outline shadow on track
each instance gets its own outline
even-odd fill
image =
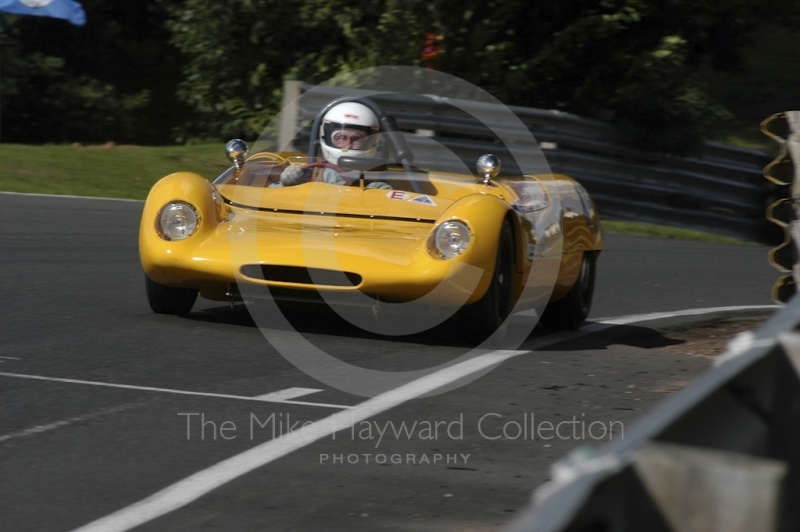
[[[473,348],[478,342],[466,327],[465,323],[457,314],[444,322],[420,333],[402,336],[387,336],[366,331],[352,324],[325,305],[312,305],[279,301],[278,305],[283,314],[283,318],[272,320],[274,330],[287,329],[284,319],[289,321],[293,329],[300,333],[372,340],[379,340],[431,346],[443,346],[461,348]],[[196,310],[190,313],[186,319],[203,322],[249,327],[258,327],[248,309],[248,304],[237,302],[232,308],[225,304]],[[553,332],[538,324],[527,339],[538,338]],[[379,320],[401,320],[403,315],[380,315]],[[364,309],[365,319],[372,319],[369,309]]]
[[[646,349],[654,349],[683,344],[685,340],[670,338],[660,331],[649,327],[626,325],[620,325],[598,332],[556,343],[547,347],[547,351],[571,351],[594,350],[603,350],[612,345],[623,345]]]
[[[467,348],[473,347],[475,342],[465,337],[463,322],[456,316],[429,330],[413,335],[390,337],[365,331],[347,321],[332,310],[322,305],[307,305],[280,302],[279,306],[285,317],[296,331],[306,334],[353,338],[357,339],[390,341],[401,343]],[[656,329],[639,326],[626,325],[613,327],[603,331],[559,342],[547,347],[547,351],[574,351],[607,349],[611,345],[624,345],[647,349],[654,349],[682,344],[684,340],[670,338]],[[203,322],[249,327],[257,326],[245,304],[237,303],[231,308],[228,304],[193,311],[187,319]],[[538,324],[526,340],[538,339],[559,332]],[[276,329],[287,328],[280,325],[284,319],[274,319]],[[381,319],[392,319],[382,315]]]

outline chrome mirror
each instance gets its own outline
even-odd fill
[[[484,154],[478,158],[476,165],[477,170],[479,175],[483,177],[483,184],[488,185],[490,180],[495,178],[500,172],[502,164],[499,158],[492,154]]]
[[[236,169],[240,169],[247,156],[248,146],[246,142],[240,139],[233,139],[228,141],[225,148],[227,158],[233,163]]]

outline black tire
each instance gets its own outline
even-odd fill
[[[588,316],[591,308],[596,274],[596,253],[592,251],[583,252],[580,274],[575,284],[567,295],[555,302],[548,305],[541,318],[541,322],[549,328],[556,329],[574,330],[579,328]]]
[[[146,292],[149,304],[153,311],[160,314],[164,314],[184,316],[189,314],[196,300],[198,293],[197,289],[174,287],[163,285],[154,281],[145,275]]]
[[[513,307],[513,302],[514,246],[513,232],[509,221],[505,220],[501,229],[495,266],[491,283],[482,299],[475,303],[466,307],[462,311],[470,331],[476,335],[476,339],[484,339],[496,331],[505,321]]]

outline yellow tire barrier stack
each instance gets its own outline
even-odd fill
[[[775,302],[786,303],[795,294],[800,283],[800,264],[798,264],[798,242],[800,242],[800,111],[790,111],[771,115],[761,123],[761,131],[780,144],[780,154],[764,168],[764,177],[778,186],[791,186],[791,196],[777,200],[769,206],[766,212],[767,218],[781,227],[784,232],[784,241],[768,253],[768,260],[776,269],[785,274],[777,281],[772,290],[772,297]]]

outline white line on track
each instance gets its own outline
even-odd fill
[[[113,201],[134,202],[142,203],[145,201],[136,199],[118,198],[106,197],[84,196],[75,195],[57,194],[33,193],[10,192],[4,191],[0,191],[0,195],[7,195],[26,196],[37,197],[60,198],[95,200]]]
[[[324,390],[298,387],[294,387],[257,396],[253,398],[264,401],[283,401],[295,399],[304,396],[323,391]]]
[[[76,384],[99,386],[134,390],[196,396],[263,402],[330,408],[339,409],[347,409],[351,408],[350,406],[311,402],[297,401],[286,399],[268,397],[270,394],[252,397],[223,394],[200,392],[141,386],[101,382],[23,374],[0,372],[0,376],[6,377],[27,379]]]
[[[754,305],[750,306],[738,306],[716,307],[683,310],[681,311],[667,312],[633,315],[614,318],[605,318],[598,320],[601,323],[615,325],[621,325],[640,322],[680,317],[729,312],[759,310],[774,310],[783,307],[780,305]]]
[[[718,307],[711,309],[696,309],[667,313],[657,313],[615,318],[598,323],[588,324],[577,331],[560,333],[532,342],[525,351],[497,351],[489,352],[441,370],[379,395],[351,408],[346,412],[337,412],[313,424],[266,442],[196,473],[136,503],[77,529],[73,532],[119,532],[129,530],[185,506],[213,490],[249,472],[341,430],[348,429],[360,422],[482,370],[499,365],[509,359],[530,353],[534,349],[607,329],[616,325],[674,317],[732,311],[765,309],[775,307],[756,306]]]
[[[50,431],[77,423],[116,413],[142,405],[136,404],[129,404],[120,406],[104,409],[88,415],[72,417],[59,421],[44,425],[40,425],[14,433],[0,436],[0,443],[13,439],[17,439]]]
[[[4,356],[0,356],[0,362],[2,362],[4,360],[9,360],[18,361],[22,358]]]

